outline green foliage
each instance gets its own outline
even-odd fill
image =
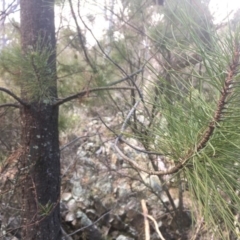
[[[209,30],[209,34],[216,40],[212,49],[207,51],[202,44],[202,36],[192,28],[188,28],[189,33],[194,41],[191,45],[180,44],[177,39],[172,38],[175,43],[175,48],[170,50],[172,57],[176,52],[175,59],[179,58],[187,63],[181,68],[173,63],[165,71],[165,75],[159,78],[154,87],[159,94],[158,98],[149,91],[149,102],[158,114],[151,126],[152,145],[155,151],[162,153],[170,159],[174,165],[183,164],[183,168],[179,170],[187,180],[190,192],[195,196],[197,206],[209,228],[216,229],[216,235],[220,235],[222,239],[229,238],[223,235],[226,230],[230,230],[237,235],[237,227],[235,223],[235,215],[240,209],[240,198],[238,194],[240,187],[239,175],[240,169],[240,118],[240,107],[239,102],[240,98],[239,65],[240,48],[239,43],[239,29],[235,28],[235,32],[228,30],[213,33]],[[176,13],[172,12],[182,26],[190,26],[194,21],[191,17],[187,19]],[[199,59],[198,64],[202,65],[203,72],[199,72],[196,63],[187,62],[188,57],[195,54]],[[153,67],[149,68],[154,71]]]
[[[64,106],[64,107],[60,109],[58,122],[59,130],[59,131],[63,131],[63,132],[72,127],[73,127],[74,123],[75,123],[70,114],[68,114],[70,111],[70,107],[72,111],[72,107],[70,106]]]
[[[23,54],[19,47],[11,46],[5,49],[1,52],[0,61],[0,68],[2,73],[7,73],[16,86],[21,86],[24,93],[25,98],[31,101],[43,101],[47,103],[52,100],[52,96],[51,87],[54,86],[56,79],[56,73],[52,71],[52,65],[53,63],[49,60],[53,54],[53,51],[42,47],[40,43],[34,50],[30,45],[28,50]]]
[[[209,10],[205,4],[199,2],[183,1],[179,1],[171,0],[166,2],[165,8],[163,8],[161,13],[164,18],[155,25],[151,26],[149,29],[150,36],[156,40],[156,44],[162,51],[168,49],[172,49],[176,47],[192,44],[194,43],[198,45],[200,44],[204,47],[212,48],[212,39],[213,37],[210,33],[213,25],[211,16]]]
[[[49,215],[51,212],[53,208],[53,203],[49,202],[45,205],[41,205],[43,204],[38,203],[40,213],[39,211],[39,215],[41,216],[45,216],[45,217]]]

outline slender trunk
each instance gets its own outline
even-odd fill
[[[33,73],[31,74],[23,72],[21,80],[22,90],[22,97],[30,106],[23,106],[21,110],[22,128],[22,140],[23,154],[20,159],[22,168],[24,172],[24,184],[22,185],[23,203],[23,224],[22,239],[27,240],[61,240],[59,200],[60,196],[60,155],[58,139],[58,107],[53,107],[53,103],[57,96],[56,73],[56,62],[54,16],[54,0],[20,0],[21,14],[21,36],[22,50],[25,56],[32,56],[32,61],[30,67]],[[50,53],[46,60],[46,64],[43,71],[42,63],[38,66],[39,62],[33,58],[40,55],[44,51]]]

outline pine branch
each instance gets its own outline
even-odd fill
[[[97,87],[99,88],[95,88],[84,90],[73,95],[67,97],[58,101],[54,104],[53,105],[54,107],[59,106],[65,103],[75,99],[77,98],[81,98],[90,93],[95,92],[107,90],[134,90],[137,88],[133,87]]]
[[[190,149],[185,157],[180,159],[179,163],[175,166],[165,171],[153,171],[147,170],[138,165],[136,162],[129,158],[118,148],[117,144],[120,139],[125,126],[125,122],[124,122],[121,133],[117,138],[115,142],[115,148],[120,156],[134,167],[139,170],[151,175],[159,175],[159,176],[177,173],[181,169],[186,165],[193,155],[203,149],[213,134],[220,120],[227,101],[228,96],[232,93],[233,88],[231,86],[233,81],[233,77],[237,74],[238,70],[240,54],[239,44],[238,46],[236,42],[232,63],[229,66],[228,73],[224,83],[220,98],[219,97],[217,108],[212,119],[206,129],[202,137],[197,145],[197,148]]]
[[[16,100],[22,105],[28,107],[29,106],[26,102],[19,98],[19,97],[9,90],[5,88],[0,87],[0,91],[7,93],[9,95]]]
[[[233,78],[237,73],[237,68],[239,64],[239,60],[240,52],[239,46],[235,46],[234,54],[232,62],[229,67],[228,74],[225,80],[223,89],[221,93],[221,96],[218,102],[218,106],[213,119],[210,123],[202,138],[202,139],[197,146],[197,150],[198,152],[203,148],[204,148],[213,133],[215,128],[216,128],[218,122],[219,122],[225,108],[225,106],[227,102],[226,100],[228,96],[232,93],[233,89],[231,86],[233,79]]]

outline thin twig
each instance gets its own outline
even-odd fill
[[[142,68],[138,70],[129,75],[128,75],[124,78],[117,80],[106,85],[107,86],[112,86],[118,84],[122,82],[130,79],[134,76],[142,72],[143,70],[143,68]]]
[[[105,213],[100,216],[97,220],[92,223],[77,230],[72,233],[67,235],[67,236],[71,236],[81,231],[90,227],[94,225],[98,222],[104,217],[111,212],[111,209],[109,210]]]
[[[128,122],[136,108],[140,102],[140,100],[138,100],[132,108],[128,114],[123,124],[122,125],[120,133],[116,139],[114,145],[115,149],[122,158],[128,162],[137,169],[144,172],[149,174],[150,175],[166,175],[174,173],[178,171],[183,166],[181,163],[181,162],[177,165],[169,170],[161,171],[153,171],[147,170],[140,166],[134,161],[126,156],[118,147],[117,145],[122,136],[123,132],[124,131],[126,127]]]
[[[73,240],[71,236],[69,236],[63,228],[61,225],[61,228],[62,234],[65,240]]]
[[[157,232],[161,240],[165,240],[165,239],[161,233],[158,227],[158,225],[156,221],[151,215],[147,215],[148,218],[153,221],[155,228],[155,229]]]
[[[157,152],[152,151],[148,151],[144,149],[139,148],[135,146],[134,146],[127,141],[121,136],[119,135],[105,123],[101,116],[97,113],[98,116],[100,120],[108,130],[114,134],[115,136],[119,138],[119,140],[123,142],[130,147],[135,150],[139,152],[141,152],[147,154],[161,156],[165,156],[164,154]]]
[[[99,88],[95,88],[84,90],[75,94],[62,99],[54,103],[53,106],[55,107],[75,99],[77,98],[81,98],[85,96],[87,94],[92,93],[90,92],[95,92],[107,90],[133,90],[136,88],[134,87],[97,87]]]
[[[146,173],[150,175],[165,175],[172,174],[178,171],[179,168],[176,168],[174,167],[169,170],[161,171],[151,171],[144,168],[140,166],[135,162],[131,159],[129,158],[124,154],[123,153],[118,147],[117,144],[118,142],[116,141],[114,145],[115,149],[120,156],[131,165],[135,168]],[[177,166],[179,167],[178,164]]]
[[[16,0],[18,1],[16,2],[15,0],[11,2],[6,9],[3,9],[3,11],[0,11],[0,21],[4,23],[5,20],[7,16],[8,16],[13,13],[15,13],[17,8],[20,3],[20,0]],[[14,4],[15,2],[17,3],[15,4]]]
[[[94,135],[88,136],[81,136],[74,139],[66,144],[60,148],[60,151],[62,151],[66,148],[80,139],[85,138],[89,138],[97,135],[95,133]]]
[[[127,76],[128,76],[128,75],[125,70],[110,57],[109,56],[104,50],[100,43],[95,36],[92,31],[87,25],[84,21],[80,15],[79,17],[81,20],[83,24],[86,28],[89,31],[96,42],[99,48],[106,58],[118,68]],[[132,78],[128,78],[130,79],[132,83],[139,95],[139,96],[143,103],[144,102],[143,97],[143,95],[141,91],[135,82]],[[145,66],[144,64],[143,67]]]
[[[140,102],[140,100],[138,100],[132,108],[128,114],[122,126],[120,136],[121,136],[123,132],[126,128],[127,124],[129,120],[133,114],[137,107]]]
[[[127,141],[121,137],[120,140],[133,149],[139,152],[141,152],[147,154],[159,156],[166,156],[162,153],[152,151],[148,151],[137,147],[135,146],[134,146]]]
[[[69,2],[70,7],[73,18],[74,21],[76,26],[78,39],[83,50],[84,55],[87,62],[93,71],[93,72],[97,72],[97,70],[94,64],[90,59],[89,55],[88,55],[86,47],[84,42],[82,33],[79,25],[77,19],[76,15],[74,11],[73,5],[71,0],[68,0]]]

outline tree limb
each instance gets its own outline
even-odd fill
[[[67,97],[58,101],[53,104],[54,107],[59,106],[60,106],[60,105],[77,98],[81,98],[85,96],[87,94],[94,92],[102,91],[107,90],[134,90],[137,88],[133,87],[97,87],[99,88],[95,88],[84,90],[73,95]]]
[[[7,93],[9,95],[16,100],[22,105],[27,107],[30,105],[21,99],[19,97],[9,90],[5,88],[0,87],[0,91]]]
[[[1,103],[0,108],[9,107],[20,108],[20,105],[13,103],[5,103],[7,104],[2,104]]]

